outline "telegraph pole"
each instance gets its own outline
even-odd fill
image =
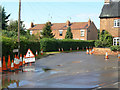
[[[21,16],[21,0],[19,0],[19,9],[18,22],[18,56],[20,56],[20,28],[21,24],[20,26]]]

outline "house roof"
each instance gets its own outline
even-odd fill
[[[70,24],[71,29],[77,30],[76,29],[88,28],[88,22],[74,22]],[[67,28],[67,27],[66,23],[53,23],[51,27],[53,31],[54,30],[66,30]],[[35,24],[35,26],[34,27],[29,29],[30,30],[42,30],[45,25],[46,24]]]
[[[108,4],[104,4],[103,9],[102,7],[102,11],[100,15],[100,18],[109,18],[120,17],[120,1],[118,2],[112,2],[112,1]]]

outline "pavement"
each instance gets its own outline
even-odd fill
[[[97,56],[99,55],[86,55],[86,52],[82,51],[80,52],[62,53],[53,55],[37,60],[36,63],[32,64],[32,66],[25,66],[23,69],[24,72],[20,71],[13,73],[7,73],[2,75],[2,81],[3,87],[12,88],[91,88],[97,90],[95,89],[104,88],[120,88],[119,85],[119,76],[118,78],[119,72],[119,62],[117,56],[109,56],[109,60],[105,60],[103,55]],[[45,68],[50,69],[45,71],[44,71],[43,68]]]

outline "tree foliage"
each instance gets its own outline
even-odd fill
[[[2,29],[5,30],[6,30],[8,25],[7,24],[9,20],[8,19],[10,16],[10,14],[6,15],[5,8],[0,6],[1,11],[0,15],[2,15]]]
[[[11,20],[7,28],[8,31],[13,31],[18,32],[18,21],[16,19],[15,21]],[[23,30],[25,30],[25,24],[24,26],[23,21],[21,21],[20,24],[20,32],[23,36],[24,35],[27,33]]]
[[[47,22],[44,27],[41,33],[43,39],[44,38],[53,38],[54,36],[51,29],[51,25],[50,22]]]
[[[113,38],[112,35],[111,35],[106,31],[100,33],[100,37],[99,40],[96,41],[95,44],[96,47],[108,47],[112,46],[113,42]]]
[[[73,39],[73,35],[71,31],[71,27],[68,27],[65,37],[65,39]]]

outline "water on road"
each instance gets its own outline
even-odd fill
[[[2,74],[2,80],[1,78],[3,88],[26,88],[96,88],[94,89],[101,88],[117,88],[119,87],[118,69],[119,59],[118,61],[117,56],[109,56],[109,60],[105,60],[104,57],[105,56],[87,55],[84,51],[82,52],[64,53],[52,55],[49,56],[36,61],[37,62],[31,65],[33,66],[28,65],[24,67],[22,71],[12,72]]]

